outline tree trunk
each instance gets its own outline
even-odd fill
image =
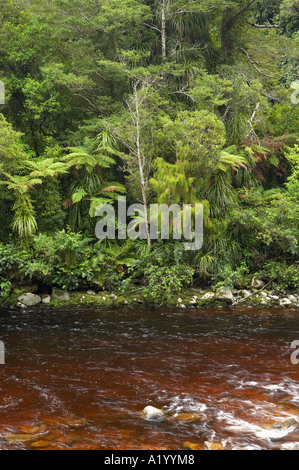
[[[165,0],[162,1],[161,10],[161,33],[162,53],[162,61],[163,63],[166,62],[167,54],[167,45],[166,26],[166,17]]]
[[[225,10],[223,14],[222,22],[221,27],[221,63],[227,63],[228,59],[232,56],[233,42],[232,33],[232,29],[234,25],[234,18],[232,14],[232,7],[228,6]]]
[[[256,1],[257,0],[251,0],[236,12],[235,11],[233,6],[228,5],[224,11],[221,26],[221,63],[230,63],[233,56],[233,51],[235,44],[232,33],[233,29],[236,24],[238,20]]]
[[[144,164],[141,150],[140,139],[140,111],[139,107],[140,105],[138,101],[138,94],[137,85],[135,85],[134,88],[135,101],[136,123],[136,148],[138,161],[140,181],[141,185],[144,210],[145,220],[146,234],[148,246],[151,247],[151,243],[149,226],[148,221],[148,210],[146,192],[146,185],[144,175],[144,171],[143,166]]]

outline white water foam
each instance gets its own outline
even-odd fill
[[[226,429],[237,432],[248,433],[252,434],[261,439],[264,439],[270,442],[273,440],[279,440],[285,437],[293,432],[297,428],[298,424],[294,416],[290,417],[294,419],[294,424],[286,427],[268,428],[264,428],[256,424],[250,423],[240,418],[236,418],[233,414],[228,412],[220,411],[217,416],[218,420],[223,421],[227,423]],[[277,417],[277,422],[279,419]],[[285,420],[285,416],[283,419]]]

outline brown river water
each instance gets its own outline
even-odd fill
[[[0,450],[25,449],[77,449],[122,450],[157,449],[176,450],[188,448],[203,450],[205,441],[217,443],[224,449],[299,449],[299,366],[291,362],[291,343],[299,338],[299,310],[256,310],[247,308],[229,309],[151,310],[139,307],[125,309],[107,310],[88,308],[53,310],[0,311],[0,340],[6,344],[5,365],[0,365]],[[147,404],[163,409],[169,418],[163,422],[151,422],[144,420],[141,412]]]

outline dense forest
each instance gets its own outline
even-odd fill
[[[0,77],[6,96],[0,107],[0,295],[3,302],[19,285],[31,283],[70,290],[89,288],[113,292],[141,289],[144,295],[160,301],[188,286],[209,286],[246,287],[253,276],[258,276],[278,289],[299,290],[299,195],[298,80],[299,4],[296,0],[0,0]],[[154,203],[204,205],[204,244],[197,252],[186,251],[181,240],[98,240],[95,235],[98,205],[106,203],[115,204],[119,195],[126,196],[128,203],[140,203],[147,208]]]

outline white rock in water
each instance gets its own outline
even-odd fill
[[[288,299],[293,303],[297,303],[297,301],[298,301],[296,296],[291,294],[291,295],[288,296]]]
[[[280,305],[282,306],[286,306],[292,304],[291,300],[288,299],[288,298],[284,298],[280,300]]]
[[[23,305],[20,301],[19,303],[18,301],[17,306],[18,307],[23,309],[27,309],[28,308],[24,303]]]
[[[143,413],[142,411],[145,420],[148,421],[157,421],[159,422],[164,420],[165,419],[165,415],[164,411],[155,407],[151,406],[147,406],[143,409]]]
[[[18,297],[18,301],[22,304],[28,307],[36,306],[36,305],[40,304],[42,300],[41,297],[35,294],[30,293],[26,293]]]
[[[51,302],[51,296],[49,295],[47,295],[42,298],[42,303],[45,304],[50,304]]]

